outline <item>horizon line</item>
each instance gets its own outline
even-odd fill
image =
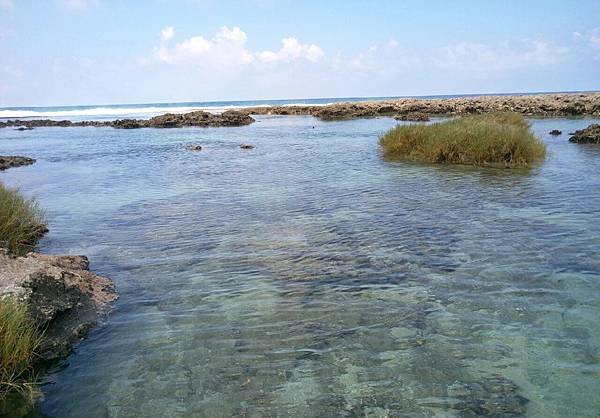
[[[460,93],[438,94],[410,95],[372,96],[348,96],[326,97],[287,98],[254,99],[220,100],[215,100],[181,101],[169,102],[165,101],[159,102],[139,102],[117,103],[83,104],[55,105],[38,105],[16,106],[0,106],[0,110],[14,110],[42,108],[79,107],[84,107],[127,106],[157,105],[172,104],[179,104],[183,105],[188,104],[215,103],[254,102],[294,101],[295,100],[302,101],[331,99],[332,100],[356,99],[375,100],[415,98],[419,99],[453,97],[501,96],[522,95],[563,94],[569,94],[600,93],[600,90],[565,90],[561,91],[544,91],[510,92],[478,93]]]

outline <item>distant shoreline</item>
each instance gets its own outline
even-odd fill
[[[503,111],[517,112],[525,116],[554,117],[600,116],[600,91],[592,93],[565,93],[505,95],[480,95],[460,97],[416,98],[400,98],[354,102],[350,101],[325,104],[297,104],[242,106],[220,112],[208,112],[204,109],[187,109],[181,112],[165,111],[151,117],[131,117],[127,114],[117,117],[97,119],[87,119],[79,117],[72,119],[0,118],[0,127],[19,127],[23,129],[50,126],[111,126],[117,128],[172,128],[186,126],[244,126],[255,121],[248,115],[309,115],[324,120],[363,118],[390,116],[409,121],[411,115],[416,113],[422,116],[453,116]]]
[[[572,92],[545,92],[461,94],[409,96],[340,97],[299,99],[278,99],[210,101],[163,103],[102,104],[96,105],[40,106],[12,106],[0,107],[0,121],[11,119],[39,119],[48,118],[52,119],[89,120],[113,120],[123,118],[148,118],[167,113],[185,113],[197,110],[203,110],[213,113],[218,113],[231,109],[258,108],[262,107],[269,108],[282,106],[286,107],[303,106],[325,106],[343,103],[359,103],[408,100],[453,99],[487,97],[534,96],[592,94],[598,94],[600,91],[576,91]]]

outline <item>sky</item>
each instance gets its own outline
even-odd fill
[[[0,106],[33,106],[336,97],[352,97],[600,90],[600,0],[527,0],[451,1],[261,0],[0,0]]]

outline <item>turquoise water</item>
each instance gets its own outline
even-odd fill
[[[421,165],[383,160],[376,137],[396,123],[387,118],[324,123],[310,117],[258,117],[257,123],[239,128],[114,130],[109,128],[41,128],[29,131],[0,130],[0,154],[24,154],[38,159],[37,164],[0,173],[0,180],[38,198],[47,211],[50,233],[40,244],[43,252],[87,254],[94,271],[115,280],[121,296],[108,320],[47,378],[39,411],[52,417],[317,416],[597,416],[600,409],[600,176],[600,147],[569,144],[566,133],[592,123],[592,119],[533,119],[533,127],[548,145],[549,155],[545,164],[528,171]],[[197,154],[182,148],[188,141],[204,145]],[[256,145],[254,150],[239,150],[240,142]],[[564,136],[552,137],[545,134],[556,127]]]

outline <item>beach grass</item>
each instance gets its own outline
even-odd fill
[[[37,242],[43,235],[47,231],[44,218],[44,214],[35,200],[26,198],[20,194],[18,190],[7,188],[0,183],[0,247],[7,248],[10,253],[17,255],[23,255],[34,249]]]
[[[32,400],[37,393],[36,377],[32,368],[37,358],[36,351],[42,342],[42,334],[27,314],[25,307],[13,298],[7,297],[0,299],[0,400],[4,400],[10,393],[16,393],[25,398]]]
[[[482,166],[491,166],[512,168],[527,167],[544,159],[546,154],[546,146],[533,133],[528,122],[519,114],[512,112],[498,112],[486,114],[467,116],[429,125],[421,124],[398,125],[379,138],[385,158],[401,158],[429,163],[464,164]]]

